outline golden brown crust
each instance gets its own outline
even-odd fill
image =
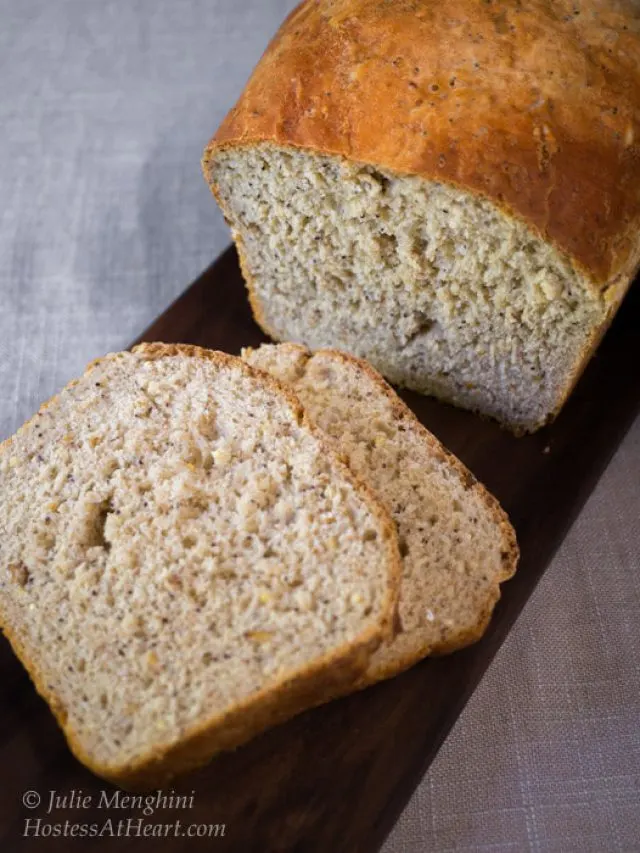
[[[189,345],[150,343],[135,347],[133,352],[147,359],[155,359],[180,355],[209,360],[219,365],[234,367],[270,387],[289,406],[297,421],[313,434],[326,456],[331,456],[344,478],[351,481],[367,502],[380,524],[389,568],[389,582],[383,612],[377,625],[372,625],[351,643],[346,643],[302,670],[259,692],[226,713],[191,728],[178,743],[170,744],[124,766],[108,766],[95,761],[83,748],[78,735],[67,725],[68,715],[63,703],[47,683],[46,675],[31,658],[18,632],[7,625],[5,617],[0,612],[0,628],[30,675],[38,693],[46,700],[63,731],[73,754],[97,775],[125,788],[143,790],[161,785],[175,775],[205,764],[218,752],[238,746],[265,729],[287,719],[306,708],[322,703],[329,696],[344,692],[367,666],[370,655],[382,641],[391,637],[395,629],[398,593],[401,573],[401,560],[395,524],[371,489],[356,478],[345,463],[333,453],[321,431],[308,421],[299,401],[288,388],[263,372],[254,369],[237,357]],[[93,370],[103,359],[97,359],[88,365],[87,372]],[[0,452],[11,444],[10,439],[0,445]],[[41,407],[40,412],[51,403],[55,396]],[[79,380],[74,380],[66,387],[72,387]]]
[[[446,182],[483,196],[519,218],[562,251],[601,289],[621,276],[624,289],[638,262],[640,213],[640,11],[632,0],[535,0],[496,4],[465,0],[394,0],[306,0],[289,16],[269,46],[240,97],[204,154],[205,173],[217,151],[225,147],[269,143],[331,154],[393,172]]]
[[[495,582],[483,612],[478,615],[477,623],[465,632],[435,644],[422,638],[418,632],[412,632],[412,647],[397,654],[392,662],[387,659],[379,665],[370,666],[356,685],[359,690],[373,683],[392,677],[409,668],[428,655],[444,655],[463,648],[481,639],[489,624],[494,608],[500,598],[500,585],[514,576],[519,558],[519,550],[515,532],[506,513],[497,500],[475,477],[458,458],[445,448],[437,438],[423,425],[384,379],[367,361],[339,350],[327,349],[311,351],[303,345],[292,343],[282,343],[279,348],[309,360],[315,356],[327,355],[346,364],[354,365],[371,379],[389,401],[395,419],[408,426],[421,441],[428,445],[430,453],[435,457],[446,461],[449,466],[454,469],[468,490],[472,490],[488,508],[502,537],[502,565],[500,574],[494,578]]]

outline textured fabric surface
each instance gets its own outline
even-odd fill
[[[0,0],[0,437],[10,434],[35,408],[96,356],[123,347],[199,273],[230,240],[201,176],[198,160],[205,142],[237,94],[270,35],[295,3],[277,0]],[[385,846],[385,853],[429,851],[640,851],[640,531],[640,426],[636,424]]]

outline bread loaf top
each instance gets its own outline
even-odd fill
[[[615,302],[640,258],[640,8],[631,0],[513,0],[497,3],[474,0],[306,0],[289,16],[261,59],[235,108],[230,112],[205,153],[204,169],[221,146],[267,143],[292,146],[340,156],[388,170],[452,184],[487,198],[525,223],[566,254],[596,289],[607,290]]]

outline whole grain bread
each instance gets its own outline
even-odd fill
[[[156,344],[109,356],[93,364],[0,447],[0,618],[5,634],[58,719],[76,756],[96,773],[130,789],[151,787],[315,703],[351,683],[366,668],[371,652],[393,632],[400,566],[396,529],[385,510],[331,450],[322,434],[306,421],[298,401],[285,387],[236,358],[196,348]]]
[[[465,646],[481,638],[500,594],[500,584],[513,575],[519,557],[514,531],[498,503],[475,479],[470,472],[425,429],[381,377],[366,363],[335,350],[312,353],[298,345],[280,344],[242,352],[248,363],[267,372],[289,385],[301,401],[311,419],[327,434],[338,452],[345,455],[353,472],[373,487],[397,523],[403,559],[399,609],[401,631],[376,651],[359,686],[394,675],[429,654],[442,654]]]
[[[331,345],[368,358],[389,380],[495,417],[516,431],[535,430],[558,412],[614,314],[640,262],[640,8],[634,0],[540,0],[482,3],[472,0],[398,0],[306,0],[290,15],[265,53],[242,94],[205,152],[204,172],[232,229],[257,321],[274,339],[299,341],[315,349]]]

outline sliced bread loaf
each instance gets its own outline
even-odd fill
[[[640,263],[640,18],[638,0],[505,0],[499,3],[475,0],[305,0],[285,21],[204,154],[204,173],[231,227],[257,321],[275,339],[301,342],[312,348],[337,347],[368,359],[391,381],[497,418],[517,431],[537,429],[558,412],[614,314]]]
[[[373,657],[362,684],[392,676],[427,655],[450,652],[481,638],[500,594],[500,584],[514,573],[519,554],[514,531],[496,500],[474,478],[469,471],[436,440],[418,421],[382,378],[365,362],[337,351],[310,352],[297,344],[267,345],[243,353],[245,360],[290,385],[312,419],[332,440],[337,450],[346,456],[353,471],[375,489],[398,524],[403,564],[399,610],[401,630],[393,640],[380,647]]]
[[[96,773],[129,788],[151,787],[313,704],[362,673],[372,650],[393,631],[400,564],[395,528],[386,511],[329,448],[323,435],[305,420],[299,402],[285,387],[236,358],[195,348],[157,344],[110,356],[93,364],[0,448],[0,620],[6,635],[60,722],[75,754]]]

